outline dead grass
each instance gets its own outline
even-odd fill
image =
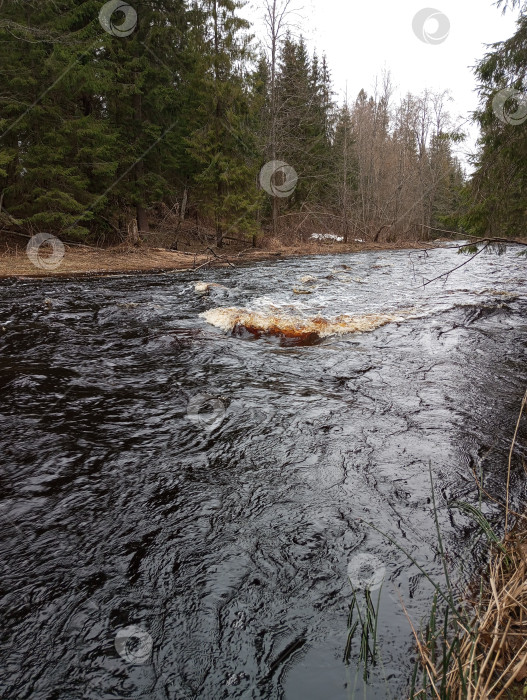
[[[504,551],[497,549],[492,552],[490,567],[482,582],[481,594],[474,603],[474,622],[472,635],[457,621],[457,633],[446,643],[449,652],[455,642],[459,647],[452,655],[448,671],[445,675],[440,665],[432,656],[430,644],[418,638],[418,649],[422,665],[430,681],[431,697],[455,700],[497,700],[501,698],[526,697],[527,661],[527,521],[522,519],[503,541]],[[413,698],[429,696],[416,693]]]
[[[326,254],[338,254],[363,250],[416,248],[431,247],[430,243],[402,242],[395,244],[328,244],[313,243],[285,246],[277,239],[269,242],[265,249],[256,249],[241,243],[227,245],[221,249],[205,246],[189,251],[176,251],[144,246],[136,247],[124,244],[110,248],[100,248],[65,245],[65,254],[59,265],[53,269],[42,269],[34,266],[26,255],[27,238],[12,238],[0,251],[0,278],[15,277],[48,277],[123,274],[138,272],[156,272],[233,265],[278,257]],[[39,252],[44,262],[51,252],[44,243]]]
[[[498,700],[502,698],[514,699],[527,698],[527,516],[514,513],[515,525],[508,531],[507,527],[511,517],[507,502],[505,506],[505,534],[500,544],[491,548],[489,565],[478,586],[479,594],[471,596],[469,602],[472,612],[464,621],[457,617],[453,623],[453,631],[434,640],[415,634],[421,663],[429,681],[428,691],[414,693],[412,698],[432,698],[456,700]],[[520,421],[527,402],[527,391],[523,399],[509,455],[507,478],[507,497],[509,488],[512,456]],[[434,651],[441,643],[445,651],[441,660],[437,662]],[[445,658],[449,662],[445,670]]]
[[[23,251],[17,254],[5,253],[0,256],[0,277],[25,277],[76,276],[119,273],[123,273],[192,268],[196,264],[206,261],[206,256],[188,256],[182,253],[151,249],[136,249],[128,251],[120,249],[99,249],[66,247],[64,258],[55,269],[42,269],[34,266]],[[42,257],[45,263],[46,256],[44,251]]]

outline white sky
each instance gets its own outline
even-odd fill
[[[453,101],[450,105],[450,114],[461,123],[477,106],[476,82],[471,68],[485,53],[485,45],[509,38],[514,32],[517,13],[509,11],[504,15],[488,0],[298,0],[297,8],[303,6],[299,23],[310,50],[316,49],[318,54],[326,53],[331,71],[337,100],[343,103],[347,81],[348,100],[352,103],[362,87],[370,94],[376,76],[380,76],[384,68],[390,70],[396,91],[393,99],[408,92],[418,93],[427,88],[437,91],[450,90]],[[415,36],[412,29],[412,20],[418,11],[426,7],[441,11],[450,20],[450,33],[443,43],[433,45],[424,43]],[[253,0],[242,12],[253,24],[257,40],[263,36],[265,29],[262,21],[264,0]],[[456,152],[463,161],[463,153],[473,150],[477,134],[477,127],[466,124],[471,136]],[[431,19],[425,28],[433,32],[437,26]]]

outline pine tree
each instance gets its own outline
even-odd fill
[[[332,144],[335,134],[335,107],[333,101],[333,93],[330,74],[325,54],[320,67],[315,53],[313,58],[311,70],[311,92],[308,117],[311,125],[310,136],[311,143],[308,152],[309,177],[312,181],[311,196],[312,201],[320,203],[329,202],[335,178],[333,170],[333,155]]]
[[[277,92],[278,105],[277,146],[278,159],[286,162],[294,168],[299,178],[294,194],[285,202],[280,203],[291,208],[303,201],[307,198],[313,183],[310,179],[309,154],[313,146],[312,99],[313,95],[310,63],[305,44],[302,38],[296,43],[288,34],[281,47]]]
[[[148,232],[147,208],[154,202],[175,195],[174,181],[182,153],[178,148],[181,129],[180,86],[186,75],[186,11],[182,1],[157,0],[150,5],[141,5],[136,30],[127,38],[115,38],[107,47],[108,59],[114,68],[113,90],[109,96],[112,107],[111,117],[125,145],[119,163],[119,181],[109,194],[110,200],[116,199],[126,206],[135,206],[138,232]]]

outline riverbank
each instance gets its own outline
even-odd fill
[[[152,273],[204,268],[235,266],[257,261],[300,256],[351,253],[369,250],[425,249],[441,246],[440,242],[405,241],[396,243],[380,243],[326,244],[314,243],[292,246],[283,246],[272,249],[238,248],[231,246],[222,249],[206,248],[195,251],[173,251],[160,248],[136,247],[95,248],[76,246],[65,246],[64,255],[58,264],[51,269],[46,269],[48,249],[44,244],[41,249],[42,268],[35,266],[27,256],[24,244],[6,249],[0,255],[0,278],[24,277],[53,277],[92,276],[152,272]]]
[[[475,700],[520,700],[527,696],[527,620],[525,614],[527,603],[526,555],[527,551],[527,517],[519,514],[515,526],[501,539],[492,544],[488,568],[474,584],[466,606],[462,607],[463,600],[459,600],[458,611],[466,610],[454,620],[446,636],[436,617],[437,599],[434,599],[434,608],[424,636],[416,640],[421,665],[426,675],[426,691],[414,689],[411,693],[411,700],[428,697],[438,700],[471,698]],[[449,649],[443,657],[438,653],[440,649]],[[439,631],[436,637],[432,631],[437,624]]]
[[[475,520],[489,541],[489,562],[485,571],[473,581],[467,593],[457,598],[453,597],[451,584],[440,594],[435,596],[429,622],[423,635],[416,634],[417,650],[425,678],[422,689],[417,690],[415,674],[409,700],[429,697],[441,700],[470,698],[474,700],[519,700],[527,696],[527,514],[510,511],[508,501],[513,454],[523,414],[527,405],[527,390],[523,398],[509,454],[507,470],[507,500],[504,506],[504,534],[501,539],[493,530],[480,509],[460,503],[456,506]],[[436,617],[437,610],[442,601],[447,601],[443,626]],[[454,613],[448,626],[448,612]]]

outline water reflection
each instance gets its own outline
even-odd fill
[[[374,556],[387,571],[381,594],[379,639],[381,659],[365,695],[370,698],[403,698],[414,646],[398,595],[416,620],[428,610],[431,588],[416,568],[368,522],[387,532],[440,579],[430,499],[429,461],[437,490],[440,520],[453,569],[475,566],[479,553],[471,546],[472,529],[465,517],[446,510],[448,498],[476,499],[472,468],[484,457],[485,487],[502,496],[507,450],[526,381],[525,267],[520,258],[482,256],[440,284],[422,287],[421,282],[460,262],[453,250],[440,250],[418,260],[402,251],[288,260],[214,272],[97,280],[9,281],[1,283],[1,347],[3,489],[0,503],[3,627],[1,694],[9,698],[281,698],[309,700],[363,697],[361,675],[342,663],[350,598],[349,563],[359,553]],[[282,347],[264,336],[250,342],[212,327],[200,314],[211,309],[237,307],[264,313],[273,306],[300,317],[393,313],[412,307],[417,315],[366,333],[330,337],[307,347]],[[151,651],[144,663],[131,663],[116,651],[115,639],[131,626],[145,632],[129,639],[131,658],[142,658],[151,637]],[[519,468],[515,473],[513,495],[519,503],[526,492]],[[205,294],[194,289],[197,281],[218,283]]]

